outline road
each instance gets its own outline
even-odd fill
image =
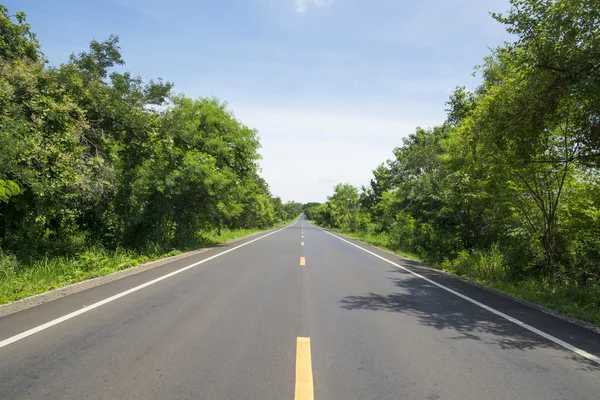
[[[0,399],[19,399],[369,399],[461,400],[470,399],[600,399],[600,335],[408,260],[320,229],[301,219],[288,227],[221,247],[0,318]]]

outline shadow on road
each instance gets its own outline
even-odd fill
[[[480,341],[507,350],[517,349],[523,351],[539,348],[555,348],[565,351],[562,347],[508,321],[435,286],[426,281],[399,270],[392,270],[396,274],[400,274],[401,278],[389,278],[400,291],[388,294],[372,293],[345,297],[340,302],[342,308],[349,310],[365,310],[401,313],[415,317],[419,324],[441,330],[451,330],[457,334],[450,339]],[[568,352],[566,357],[581,363],[582,369],[600,371],[600,366],[592,361]]]

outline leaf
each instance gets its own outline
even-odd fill
[[[0,179],[0,201],[8,202],[9,198],[18,194],[22,191],[21,190],[17,183],[9,180],[4,180]]]

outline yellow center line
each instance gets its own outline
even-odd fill
[[[314,393],[311,354],[310,343],[310,338],[306,337],[297,337],[297,344],[296,367],[295,400],[314,400]]]
[[[302,235],[301,238],[304,238],[304,235]]]
[[[301,246],[304,246],[304,242],[301,242]]]
[[[305,257],[300,257],[300,265],[303,266],[305,265]]]

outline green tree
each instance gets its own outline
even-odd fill
[[[26,15],[22,12],[17,12],[15,16],[17,23],[13,22],[5,6],[0,5],[0,66],[6,62],[10,61],[26,59],[33,62],[41,60],[43,58],[41,53],[39,44],[35,35],[31,30],[30,26],[26,21]]]
[[[83,246],[96,245],[112,248],[121,246],[139,248],[151,242],[166,248],[194,246],[199,232],[214,229],[268,227],[287,212],[281,203],[278,216],[267,184],[258,174],[259,146],[258,133],[239,122],[225,104],[215,99],[189,99],[182,95],[172,96],[172,83],[155,80],[145,81],[126,72],[115,72],[114,67],[124,64],[117,35],[101,42],[92,41],[88,50],[72,55],[68,63],[49,68],[23,14],[18,12],[14,23],[5,7],[0,7],[0,148],[0,236],[2,248],[17,252],[21,258],[78,252]],[[294,203],[286,208],[299,214],[301,205]]]
[[[523,84],[522,99],[530,93],[536,100],[527,107],[527,112],[534,112],[526,119],[521,117],[519,122],[527,122],[528,131],[521,135],[521,141],[527,144],[544,138],[544,127],[550,124],[557,124],[557,117],[564,123],[568,121],[570,128],[566,134],[570,142],[574,145],[572,157],[579,162],[597,166],[600,161],[600,95],[597,89],[600,85],[600,48],[597,44],[600,40],[598,11],[600,7],[600,0],[511,0],[511,8],[507,14],[492,14],[496,20],[506,25],[507,31],[517,37],[516,43],[506,46],[515,61],[511,66],[515,67],[514,72],[522,77]]]
[[[312,214],[311,213],[314,208],[319,206],[322,203],[314,202],[309,202],[302,205],[302,211],[309,220],[310,220],[314,219]]]
[[[358,229],[359,195],[357,188],[349,184],[341,184],[341,183],[335,186],[333,194],[328,199],[331,209],[332,222],[335,226],[353,230]]]

